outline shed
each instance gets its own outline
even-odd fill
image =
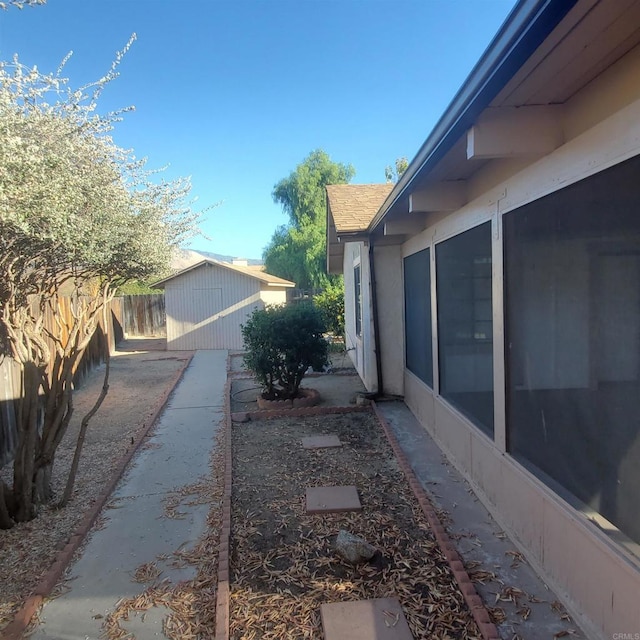
[[[219,349],[242,349],[241,326],[255,309],[286,302],[286,290],[295,286],[293,282],[266,273],[258,266],[226,263],[211,259],[205,259],[158,282],[154,285],[165,290],[165,299],[167,326],[167,350]]]

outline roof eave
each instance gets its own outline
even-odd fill
[[[215,260],[208,258],[204,259],[150,285],[155,288],[163,288],[167,282],[183,275],[195,269],[207,264],[211,266],[219,266],[253,279],[259,280],[260,282],[269,286],[282,287],[295,287],[295,283],[288,281],[278,282],[274,282],[263,272],[253,272],[240,269],[235,265]]]
[[[373,232],[381,223],[389,211],[404,194],[416,179],[437,164],[471,125],[521,66],[540,45],[579,0],[522,0],[511,12],[462,86],[456,94],[442,116],[370,223],[368,231]]]
[[[369,233],[369,229],[357,229],[359,230],[337,231],[338,242],[353,242],[362,241],[368,239]]]
[[[150,285],[153,288],[164,288],[165,283],[192,270],[197,268],[205,264],[214,264],[211,260],[206,258],[202,260],[176,272]]]

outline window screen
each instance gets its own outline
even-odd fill
[[[493,397],[493,354],[491,224],[489,222],[436,245],[436,266],[438,317],[439,372],[440,394],[466,415],[486,433],[493,435],[494,414]]]
[[[428,385],[433,387],[432,337],[431,314],[430,279],[430,250],[426,249],[405,258],[404,263],[405,330],[406,367]]]
[[[581,509],[586,506],[604,516],[635,542],[640,543],[640,362],[640,159],[635,158],[504,216],[505,284],[508,444],[514,456],[528,464],[537,475]]]

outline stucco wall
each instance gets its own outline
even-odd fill
[[[279,288],[269,287],[263,284],[260,293],[260,298],[265,306],[285,304],[286,302],[286,288]]]
[[[597,637],[610,637],[622,629],[640,630],[640,618],[636,602],[640,587],[640,570],[637,559],[624,552],[601,530],[583,514],[577,512],[509,456],[498,450],[490,440],[443,400],[437,397],[415,376],[408,371],[405,376],[405,400],[413,412],[432,435],[458,469],[469,481],[502,528],[509,532],[530,563],[563,599],[576,619]]]
[[[378,322],[382,360],[383,385],[385,394],[404,395],[403,373],[404,369],[404,341],[403,337],[404,307],[401,249],[399,244],[389,246],[375,246],[374,250],[375,262],[375,272],[377,284]]]
[[[576,96],[564,108],[566,143],[544,158],[491,163],[470,180],[472,199],[466,206],[408,240],[401,249],[404,257],[485,221],[491,221],[493,238],[493,277],[495,440],[490,439],[410,372],[404,371],[404,391],[407,404],[469,481],[503,527],[510,532],[530,562],[564,599],[570,610],[594,636],[611,638],[616,633],[637,633],[640,629],[640,609],[636,603],[640,587],[640,558],[616,543],[616,529],[604,521],[576,510],[510,457],[506,450],[503,291],[501,215],[639,154],[640,150],[640,55],[637,48]],[[581,344],[586,341],[585,310],[575,306],[569,294],[559,303],[565,305],[566,319],[575,328],[570,342],[559,345],[558,357],[571,364],[560,374],[567,387],[586,384],[587,365]],[[586,257],[568,247],[566,254],[566,276],[586,287]],[[533,290],[522,313],[540,324],[540,339],[553,339],[535,308],[544,292]],[[544,386],[551,369],[530,372],[536,385]],[[437,344],[434,340],[434,387],[438,389]],[[544,277],[545,258],[543,250],[536,257],[537,268]],[[400,320],[391,318],[390,332],[403,330]]]
[[[367,390],[372,391],[377,391],[377,378],[375,358],[373,343],[373,332],[371,306],[371,287],[369,263],[369,246],[362,242],[345,243],[343,269],[345,289],[345,334],[347,351]],[[362,326],[360,338],[356,334],[356,324],[354,286],[354,268],[356,264],[360,264],[362,307]]]

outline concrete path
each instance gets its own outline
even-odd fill
[[[166,502],[179,488],[189,485],[210,474],[209,462],[215,436],[224,419],[224,389],[226,378],[226,351],[197,351],[171,398],[146,446],[142,447],[104,512],[107,519],[106,526],[92,534],[80,557],[70,570],[70,592],[46,604],[40,617],[41,623],[32,636],[32,640],[93,640],[102,637],[101,626],[105,616],[112,611],[119,599],[137,596],[147,585],[133,581],[135,570],[142,564],[155,561],[160,554],[170,554],[178,550],[187,550],[204,534],[209,504],[190,505],[180,504],[179,511],[186,516],[176,519],[165,517]],[[120,625],[140,640],[163,638],[162,621],[167,611],[158,608],[147,611],[145,616],[135,616]],[[159,561],[156,566],[163,571],[161,578],[169,578],[172,583],[193,577],[193,569],[189,566],[178,569]]]
[[[565,635],[576,640],[584,637],[575,622],[563,618],[566,614],[557,597],[545,584],[519,553],[517,547],[505,534],[473,492],[470,486],[454,467],[404,403],[400,402],[380,402],[378,408],[389,424],[422,486],[430,497],[436,509],[442,509],[450,515],[450,522],[444,524],[473,580],[473,571],[484,571],[484,583],[475,581],[476,589],[488,607],[500,607],[506,615],[504,622],[496,625],[503,639],[522,638],[529,640],[544,640]]]

